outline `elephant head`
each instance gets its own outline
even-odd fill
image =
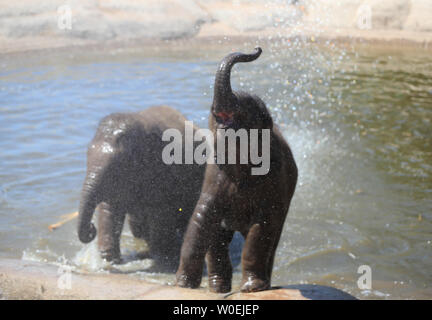
[[[262,54],[262,49],[258,46],[252,54],[246,54],[238,52],[229,54],[221,61],[215,77],[214,92],[213,102],[211,108],[210,127],[213,127],[211,122],[216,120],[216,126],[220,128],[237,128],[247,125],[247,127],[257,127],[261,128],[266,127],[272,128],[272,119],[261,99],[255,95],[242,92],[234,92],[231,87],[231,83],[230,79],[232,67],[239,62],[250,62],[255,60]]]

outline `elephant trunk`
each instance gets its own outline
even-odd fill
[[[260,55],[262,51],[261,47],[257,47],[253,53],[249,54],[239,53],[232,53],[226,56],[221,62],[215,78],[214,90],[213,107],[212,106],[213,112],[217,113],[223,111],[236,111],[232,109],[234,109],[237,107],[236,98],[232,90],[230,80],[231,70],[234,65],[239,62],[250,62],[256,60]]]
[[[97,184],[94,178],[89,178],[96,175],[93,173],[89,172],[84,183],[80,202],[78,220],[78,236],[81,242],[88,243],[92,241],[95,237],[97,232],[95,227],[91,221],[94,212],[98,203],[97,196]]]

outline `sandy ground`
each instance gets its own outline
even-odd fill
[[[254,40],[300,37],[307,37],[313,41],[326,40],[349,42],[383,43],[397,45],[404,45],[427,49],[432,48],[432,2],[428,0],[386,0],[382,1],[360,0],[345,0],[337,1],[315,0],[282,1],[278,0],[257,0],[253,1],[239,0],[228,1],[216,0],[45,0],[21,0],[15,3],[8,0],[0,0],[0,53],[75,46],[102,45],[132,42],[146,44],[156,41],[195,39],[199,41],[210,38],[225,39],[248,38]]]

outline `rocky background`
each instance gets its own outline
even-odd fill
[[[17,1],[0,0],[0,51],[3,52],[101,42],[132,40],[165,39],[180,39],[198,37],[234,37],[238,36],[259,37],[289,37],[301,34],[316,37],[356,38],[386,40],[404,40],[428,47],[432,40],[432,0],[262,0],[21,0]]]

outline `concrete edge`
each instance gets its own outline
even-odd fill
[[[39,262],[8,259],[0,259],[0,298],[10,300],[283,300],[336,299],[344,300],[356,298],[338,289],[323,286],[303,285],[295,285],[276,288],[271,290],[247,294],[235,292],[227,295],[211,293],[204,289],[187,289],[171,286],[151,283],[123,274],[86,274],[70,273],[70,288],[67,288],[68,281],[64,278],[67,274],[59,272],[59,267]]]

